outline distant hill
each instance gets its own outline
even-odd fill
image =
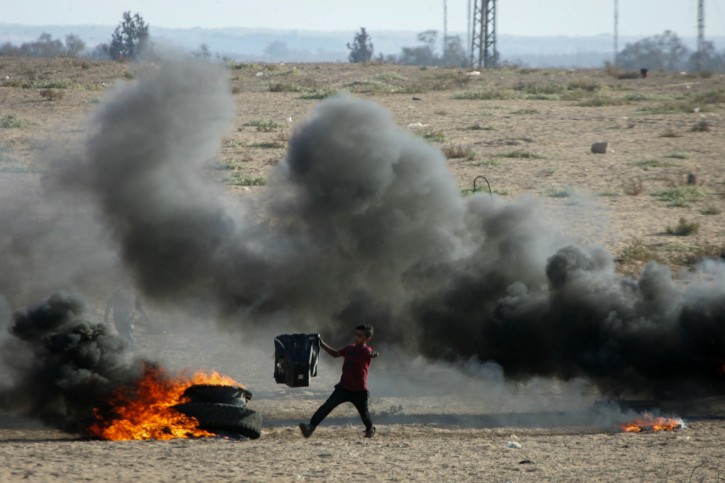
[[[355,32],[324,32],[242,28],[206,29],[201,28],[173,29],[151,26],[150,31],[154,41],[172,44],[188,50],[198,50],[201,44],[206,44],[213,54],[240,61],[299,62],[346,62],[348,53],[346,44],[352,41]],[[532,67],[601,67],[604,61],[612,59],[613,41],[610,33],[587,37],[538,37],[499,35],[498,48],[504,61]],[[32,26],[0,23],[0,44],[7,42],[18,44],[36,39],[44,32],[61,39],[72,33],[83,39],[90,49],[109,40],[115,26],[87,25],[61,26],[54,25]],[[416,38],[417,32],[405,31],[370,31],[376,54],[398,55],[403,47],[418,45]],[[619,39],[620,50],[628,43],[639,41],[642,37],[627,36]],[[725,49],[725,37],[715,37],[707,39],[713,41],[718,49]],[[682,37],[685,44],[694,51],[696,38]],[[453,33],[460,35],[465,42],[466,33]]]

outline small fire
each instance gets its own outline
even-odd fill
[[[621,430],[625,432],[637,432],[635,433],[650,431],[654,432],[665,431],[677,431],[685,428],[685,424],[683,420],[679,418],[655,417],[649,413],[644,413],[633,421],[620,425]]]
[[[172,406],[186,401],[182,399],[183,392],[190,386],[197,384],[207,384],[243,386],[231,378],[213,371],[209,374],[199,371],[192,375],[182,374],[171,376],[161,369],[153,367],[146,366],[141,380],[134,387],[118,389],[109,400],[110,411],[94,409],[96,420],[89,428],[89,435],[107,440],[168,440],[178,438],[196,438],[212,436],[215,434],[198,428],[198,421],[175,410]]]

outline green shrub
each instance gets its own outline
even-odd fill
[[[699,223],[695,222],[689,222],[683,217],[681,217],[677,225],[673,227],[668,226],[666,229],[666,233],[671,235],[678,236],[687,236],[698,233],[699,227]]]
[[[256,127],[257,131],[264,132],[268,132],[272,131],[277,128],[281,127],[281,125],[271,120],[267,120],[255,119],[257,120],[252,120],[245,123],[242,125],[247,126]]]
[[[10,129],[11,128],[22,128],[30,126],[34,123],[26,119],[20,118],[12,114],[0,118],[0,128]]]
[[[244,175],[239,174],[235,174],[226,178],[226,183],[231,185],[240,186],[263,186],[267,184],[265,178],[259,177],[252,177]]]
[[[303,92],[303,87],[296,83],[289,83],[276,82],[268,84],[268,88],[269,92]]]
[[[334,89],[328,88],[321,89],[317,89],[308,92],[304,94],[299,97],[300,99],[311,100],[319,100],[336,95],[338,93]]]
[[[687,207],[693,202],[702,198],[706,195],[706,191],[700,186],[680,186],[659,190],[652,193],[652,195],[662,201],[666,202],[669,207]]]
[[[445,141],[445,134],[441,131],[426,130],[418,134],[425,139],[435,142],[442,143]]]

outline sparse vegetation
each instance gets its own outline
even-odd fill
[[[647,171],[653,168],[664,168],[668,167],[679,166],[675,163],[666,161],[658,160],[642,160],[632,163],[643,170]]]
[[[705,120],[701,120],[694,124],[690,130],[692,132],[709,132],[710,130],[710,124],[709,122]]]
[[[706,195],[706,191],[700,186],[679,186],[658,190],[652,193],[652,195],[661,201],[666,202],[669,207],[687,207],[692,203],[702,198]]]
[[[665,158],[680,159],[688,159],[689,155],[686,153],[678,151],[674,151],[668,153],[664,155]]]
[[[239,174],[235,174],[226,178],[226,183],[230,185],[239,186],[262,186],[266,185],[266,180],[262,177],[253,177],[245,175]]]
[[[543,159],[546,157],[540,154],[528,151],[522,150],[511,151],[506,153],[500,154],[501,157],[521,159]]]
[[[467,146],[457,145],[449,145],[443,147],[442,150],[447,159],[459,159],[464,158],[468,160],[473,160],[475,156],[471,148]]]
[[[39,95],[44,99],[51,101],[58,100],[62,99],[64,95],[63,91],[55,89],[44,89],[39,91]]]
[[[453,99],[460,100],[509,100],[521,97],[515,92],[508,89],[495,89],[488,88],[484,89],[480,89],[475,91],[464,91],[453,94]]]
[[[22,128],[30,126],[33,124],[31,121],[16,116],[16,115],[11,114],[0,118],[0,128],[7,129],[18,128]]]
[[[701,214],[706,215],[718,215],[722,213],[722,212],[719,208],[712,206],[710,206],[700,211]]]
[[[528,115],[539,114],[539,112],[537,109],[529,108],[524,108],[516,111],[513,111],[512,114],[523,115]]]
[[[682,134],[677,132],[670,128],[669,127],[661,136],[661,137],[668,138],[675,138],[682,137]]]
[[[636,196],[642,193],[644,188],[642,178],[638,176],[637,177],[623,181],[623,192],[627,195],[632,196]]]
[[[313,100],[319,100],[324,99],[328,97],[331,97],[337,94],[336,90],[329,88],[320,88],[322,89],[317,89],[307,92],[300,96],[300,99]]]
[[[617,106],[626,105],[630,102],[625,98],[620,98],[605,96],[597,96],[590,98],[579,101],[576,105],[582,107],[594,107]]]
[[[441,143],[445,142],[445,134],[441,131],[426,130],[421,132],[420,131],[420,136],[427,140],[435,142]]]
[[[700,224],[696,222],[689,222],[683,217],[681,217],[677,225],[673,227],[668,226],[666,229],[666,233],[671,235],[678,236],[687,236],[695,234],[699,231]]]
[[[490,159],[487,159],[479,162],[478,165],[480,167],[494,167],[498,166],[502,163],[501,160],[494,158]]]
[[[475,123],[475,124],[469,126],[464,129],[469,130],[487,130],[491,131],[495,130],[495,128],[490,126],[483,126],[479,123]]]
[[[242,125],[247,126],[256,127],[257,131],[262,132],[270,132],[282,126],[281,125],[271,120],[266,120],[256,119],[247,122]]]
[[[263,142],[258,142],[249,144],[248,147],[256,148],[269,149],[280,149],[285,147],[284,143],[276,141],[267,141]]]
[[[565,198],[569,197],[573,194],[572,193],[571,189],[567,188],[560,188],[562,189],[557,189],[549,190],[546,192],[547,196],[555,198]]]
[[[303,87],[296,83],[273,82],[268,85],[268,90],[271,92],[299,92],[303,91]]]

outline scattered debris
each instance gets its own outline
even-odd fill
[[[509,441],[506,443],[506,447],[509,448],[513,448],[518,449],[522,448],[522,445],[519,443],[515,441]]]

